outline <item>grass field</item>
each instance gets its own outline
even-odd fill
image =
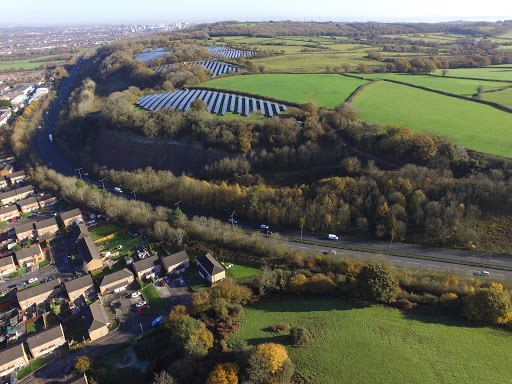
[[[235,279],[253,276],[261,274],[261,272],[260,268],[252,266],[242,264],[238,264],[232,263],[233,265],[232,267],[226,270],[226,275],[227,277],[231,277]],[[224,264],[232,264],[228,262]]]
[[[471,96],[477,93],[477,88],[482,85],[484,90],[491,90],[501,88],[508,85],[501,82],[495,82],[474,80],[462,79],[457,79],[442,77],[438,77],[423,75],[415,75],[400,73],[385,73],[383,74],[366,74],[361,76],[372,79],[389,79],[404,82],[415,85],[422,86],[451,93],[467,96]]]
[[[504,90],[496,92],[484,93],[480,97],[484,100],[496,102],[509,107],[512,108],[512,88],[509,88]]]
[[[496,66],[480,68],[465,68],[449,69],[446,76],[458,77],[479,78],[483,79],[496,80],[503,80],[512,81],[512,65],[508,65],[504,66]],[[433,73],[434,75],[442,76],[442,70],[438,70]]]
[[[142,295],[149,306],[149,309],[145,310],[145,314],[152,314],[157,312],[161,310],[167,306],[169,300],[162,299],[158,293],[155,287],[151,285],[152,286],[148,286],[141,290]]]
[[[246,317],[242,319],[242,326],[228,341],[245,340],[252,344],[267,342],[278,342],[286,345],[291,359],[301,374],[310,378],[313,384],[370,383],[509,383],[512,368],[508,362],[512,341],[509,332],[474,326],[447,318],[421,315],[406,315],[394,309],[373,306],[367,307],[357,306],[343,301],[326,299],[304,300],[297,299],[285,302],[257,304],[246,309]],[[274,334],[268,331],[267,327],[285,322],[293,326],[306,326],[311,332],[314,338],[308,346],[299,349],[290,346],[285,335]]]
[[[271,74],[261,74],[255,75],[235,76],[212,80],[202,84],[205,86],[244,91],[285,100],[301,103],[310,102],[314,102],[321,106],[332,108],[346,100],[358,87],[366,83],[367,81],[351,78],[333,74],[327,75]]]
[[[112,234],[125,228],[115,223],[106,223],[101,225],[100,225],[90,230],[90,233],[93,240],[97,240]]]
[[[53,65],[66,62],[63,60],[59,60],[47,62],[47,61],[41,62],[43,61],[34,61],[38,59],[31,59],[29,60],[24,60],[4,61],[0,61],[0,71],[2,70],[9,69],[13,68],[18,71],[21,70],[31,70],[37,68],[43,64]]]
[[[489,106],[421,90],[406,86],[385,82],[377,82],[365,88],[352,102],[360,111],[362,120],[365,121],[406,126],[416,131],[432,131],[438,135],[446,135],[457,139],[458,143],[472,149],[484,152],[508,157],[512,157],[512,134],[510,128],[512,124],[512,114],[498,110]]]

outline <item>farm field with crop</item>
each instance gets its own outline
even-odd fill
[[[424,75],[415,75],[400,73],[385,73],[381,74],[364,74],[359,76],[371,79],[386,79],[404,82],[415,85],[422,86],[455,94],[467,96],[471,96],[477,93],[477,87],[482,86],[484,90],[491,90],[501,88],[508,85],[505,83],[463,79],[457,79]]]
[[[444,317],[404,314],[395,309],[372,306],[367,307],[333,299],[298,299],[284,302],[270,302],[258,304],[246,308],[241,328],[231,337],[228,343],[244,340],[251,344],[275,342],[284,344],[298,372],[309,379],[312,384],[363,383],[491,383],[507,382],[512,370],[507,360],[512,344],[512,340],[506,331],[476,326]],[[308,328],[313,336],[311,343],[301,348],[292,347],[288,340],[288,332],[272,333],[267,328],[281,323]]]
[[[484,93],[480,96],[484,100],[495,102],[506,106],[512,108],[512,88],[507,88],[507,89],[495,92]]]
[[[332,108],[343,102],[360,86],[368,82],[367,81],[333,74],[319,75],[283,74],[257,74],[255,75],[236,76],[217,79],[206,82],[202,85],[209,87],[243,91],[284,100],[301,103],[310,102],[314,102],[320,106]]]
[[[494,66],[490,67],[476,68],[464,68],[448,69],[447,76],[456,77],[460,77],[477,78],[493,80],[504,80],[512,82],[512,65],[508,64],[509,65]],[[438,70],[433,73],[434,75],[442,76],[442,70]]]
[[[386,82],[376,82],[365,88],[353,101],[354,105],[359,109],[362,121],[373,122],[406,126],[416,131],[431,131],[438,135],[445,135],[455,138],[458,143],[472,149],[487,153],[508,157],[512,157],[512,133],[509,129],[512,125],[512,114],[494,108],[486,105],[442,95],[402,85]]]

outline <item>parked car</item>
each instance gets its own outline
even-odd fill
[[[20,282],[16,284],[16,287],[21,287],[27,285],[27,283],[25,282]]]
[[[261,224],[260,227],[261,229],[268,230],[269,228],[269,226],[264,224]]]
[[[64,263],[66,263],[66,264],[70,262],[70,258],[69,257],[65,257],[64,259]]]
[[[161,286],[166,286],[167,284],[165,280],[166,279],[162,279],[161,282]]]
[[[141,296],[141,292],[139,291],[135,292],[130,295],[131,298],[135,298]]]
[[[34,278],[30,278],[28,281],[28,284],[31,284],[37,282],[39,279],[37,277],[32,277]]]
[[[134,305],[138,308],[142,307],[146,305],[147,305],[146,301],[142,301],[137,303]]]
[[[481,271],[475,272],[474,275],[477,276],[490,276],[490,273],[487,271],[483,270]]]
[[[148,308],[150,308],[146,305],[142,305],[144,306],[137,307],[137,311],[139,312],[143,311]]]

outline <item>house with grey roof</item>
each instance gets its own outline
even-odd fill
[[[225,270],[209,252],[201,257],[200,255],[196,260],[196,264],[199,270],[199,274],[203,279],[208,281],[213,284],[214,283],[223,280],[225,277]]]
[[[46,302],[52,297],[59,293],[61,289],[60,284],[60,279],[49,281],[35,286],[18,291],[16,294],[19,304],[22,310],[24,310],[34,305],[38,305]]]
[[[137,278],[140,279],[147,279],[152,277],[154,278],[160,272],[161,268],[161,264],[157,256],[153,256],[134,262],[132,265]]]
[[[65,344],[66,342],[62,326],[59,322],[59,324],[51,328],[39,332],[32,335],[27,338],[27,344],[29,348],[31,354],[34,358],[38,358],[43,355],[53,352],[57,348]]]
[[[190,267],[190,260],[187,253],[185,250],[166,256],[160,259],[162,266],[166,274],[174,273],[178,274],[184,272],[186,268]]]
[[[102,279],[99,285],[101,295],[102,294],[117,293],[125,290],[128,285],[134,281],[134,277],[133,273],[126,268],[105,276]]]

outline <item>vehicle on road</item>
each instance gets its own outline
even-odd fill
[[[238,224],[238,221],[237,220],[233,218],[229,218],[228,221],[230,224]]]
[[[49,141],[53,143],[53,135],[51,134],[49,134]]]
[[[274,232],[270,230],[263,230],[262,233],[268,236],[272,234]]]
[[[331,250],[333,249],[327,251],[323,251],[323,254],[326,255],[331,254],[335,254],[337,253],[336,250]]]
[[[34,278],[30,278],[28,281],[28,284],[31,284],[37,282],[39,279],[37,277],[32,277]]]
[[[159,324],[160,324],[163,319],[163,316],[160,316],[155,319],[154,320],[152,323],[152,325],[153,327]]]
[[[141,296],[141,292],[139,291],[135,292],[130,295],[131,298],[135,298]]]
[[[146,301],[142,301],[137,303],[134,305],[138,308],[142,307],[147,305]]]
[[[121,194],[123,193],[122,189],[118,187],[114,187],[114,191]]]
[[[260,227],[261,229],[268,230],[269,228],[269,226],[264,224],[261,224]]]
[[[334,234],[328,234],[328,239],[331,240],[338,240],[338,236]]]
[[[490,276],[490,273],[488,271],[482,270],[483,271],[478,271],[474,273],[473,274],[473,275],[478,276]]]

